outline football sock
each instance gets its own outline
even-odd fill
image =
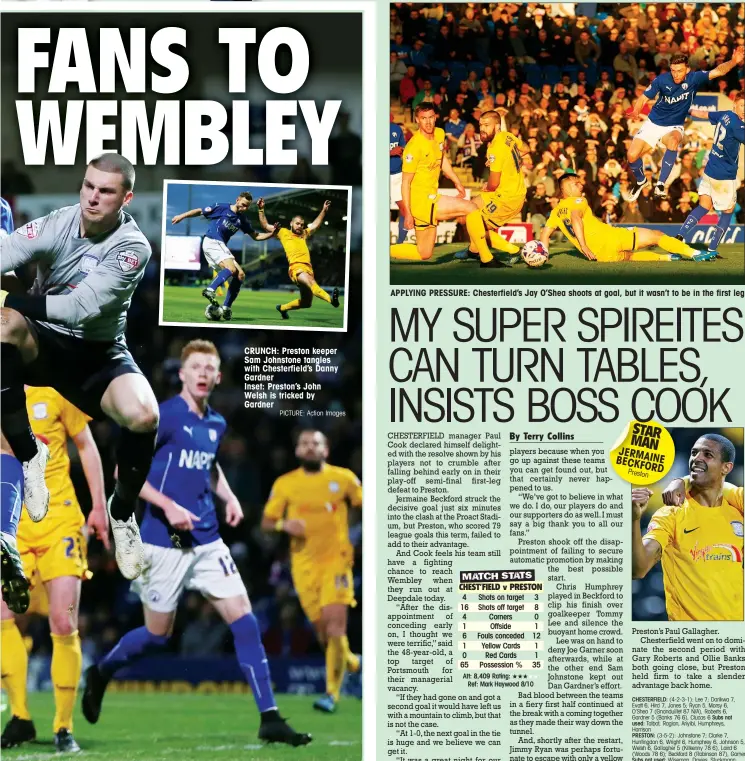
[[[248,613],[230,625],[234,640],[237,658],[240,666],[253,693],[258,709],[262,713],[276,708],[276,703],[272,689],[267,658],[261,639],[258,623],[253,613]]]
[[[64,728],[72,731],[72,716],[82,669],[82,654],[79,634],[77,630],[69,635],[61,635],[51,634],[53,649],[51,665],[51,675],[54,689],[55,711],[53,730],[55,733]]]
[[[15,538],[23,502],[23,471],[21,463],[12,455],[3,453],[0,457],[0,531]]]
[[[212,290],[216,289],[232,276],[232,271],[226,268],[221,270],[210,284],[209,286]]]
[[[671,253],[678,254],[686,258],[690,258],[698,253],[698,251],[692,248],[686,243],[670,236],[663,234],[657,243],[659,247]]]
[[[347,636],[340,637],[344,651],[346,670],[352,673],[357,673],[360,668],[360,660],[358,656],[353,653],[350,648]]]
[[[471,244],[469,248],[471,251],[475,248],[482,263],[486,263],[494,258],[490,251],[486,241],[486,230],[484,226],[482,215],[480,209],[469,213],[466,218],[466,226]]]
[[[242,281],[238,277],[234,277],[231,281],[228,288],[223,305],[230,308],[238,296],[242,285]]]
[[[28,655],[23,638],[13,619],[8,619],[1,622],[0,650],[2,651],[2,686],[8,694],[12,714],[26,720],[31,719],[27,704],[27,685]]]
[[[312,291],[315,296],[320,299],[328,303],[331,303],[331,296],[316,283],[314,282],[312,286]]]
[[[630,167],[637,181],[640,183],[644,181],[645,177],[643,162],[641,158],[629,163],[629,167]]]
[[[678,234],[685,238],[696,226],[700,221],[708,212],[705,208],[699,205],[691,211],[681,227]]]
[[[417,249],[416,245],[409,243],[401,243],[390,246],[390,258],[396,260],[420,261],[422,259]]]
[[[3,433],[16,458],[22,462],[29,462],[37,453],[37,443],[29,422],[23,380],[23,363],[20,351],[15,345],[2,342],[0,346],[0,363],[2,367],[2,389],[0,403],[0,424]]]
[[[660,254],[648,251],[639,251],[635,252],[632,252],[628,257],[627,261],[644,262],[653,262],[670,261],[670,254]]]
[[[490,247],[511,254],[516,254],[520,252],[520,247],[510,243],[496,231],[491,230],[489,234]]]
[[[104,677],[109,678],[120,668],[135,661],[152,649],[164,647],[168,641],[168,636],[152,634],[143,626],[126,633],[117,644],[98,664],[99,670]]]
[[[290,311],[299,309],[303,308],[300,299],[295,300],[287,303],[280,306],[280,311]]]
[[[402,213],[399,213],[398,224],[398,233],[397,244],[402,244],[405,240],[409,231],[404,227],[405,217]]]
[[[663,156],[659,179],[659,183],[666,184],[673,167],[674,166],[678,156],[678,151],[667,149]]]
[[[326,648],[326,692],[338,701],[340,692],[346,668],[346,654],[344,649],[343,638],[339,636],[330,636]]]
[[[720,243],[722,238],[728,229],[732,216],[732,212],[721,212],[719,218],[713,237],[708,246],[708,250],[712,251],[716,251]]]
[[[152,463],[157,435],[157,430],[142,432],[134,432],[123,427],[117,448],[117,480],[110,510],[112,517],[117,520],[126,521],[134,512],[141,489],[145,482]]]
[[[221,286],[217,287],[215,290],[216,295],[221,296],[224,294],[224,289],[221,284]],[[213,279],[218,277],[218,270],[213,270]]]

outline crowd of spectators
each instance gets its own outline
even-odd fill
[[[476,184],[485,178],[485,150],[478,132],[478,119],[485,110],[496,110],[503,116],[503,127],[519,136],[531,150],[523,165],[528,194],[522,217],[539,229],[558,200],[555,179],[568,170],[584,177],[587,196],[596,214],[609,222],[682,222],[697,203],[697,188],[712,142],[698,121],[688,122],[679,161],[669,180],[667,199],[657,200],[646,190],[637,201],[630,200],[626,154],[632,137],[642,122],[632,122],[625,112],[656,76],[668,70],[672,54],[687,53],[692,69],[709,69],[730,59],[745,36],[745,5],[738,3],[720,5],[693,3],[644,4],[570,3],[544,4],[481,3],[455,4],[396,4],[390,9],[390,75],[393,110],[403,115],[407,140],[411,133],[411,112],[420,101],[433,103],[445,132],[453,165],[469,168]],[[711,81],[704,91],[732,98],[743,86],[743,71],[735,69],[727,76]],[[656,180],[661,154],[659,150],[643,158],[646,172]],[[745,222],[745,185],[739,185],[737,221]]]

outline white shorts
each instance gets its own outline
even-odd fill
[[[396,203],[403,200],[402,197],[402,180],[403,172],[390,175],[390,198],[391,202]]]
[[[204,237],[202,245],[202,249],[209,265],[215,270],[219,263],[228,259],[235,259],[229,248],[220,240]]]
[[[656,124],[648,117],[633,137],[642,140],[650,146],[654,148],[661,139],[666,135],[674,131],[679,132],[682,136],[684,133],[684,128],[682,125],[670,126],[662,126]]]
[[[699,195],[706,195],[711,197],[714,209],[717,211],[725,211],[735,206],[736,200],[738,181],[730,179],[717,180],[708,176],[704,173],[700,184],[698,190]]]
[[[168,548],[145,543],[145,566],[140,576],[132,582],[132,590],[138,594],[143,604],[153,611],[167,613],[175,611],[184,589],[195,590],[208,597],[223,599],[246,594],[246,590],[240,575],[237,571],[229,550],[221,539],[206,545],[201,545],[188,549]]]

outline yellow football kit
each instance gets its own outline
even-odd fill
[[[314,623],[320,620],[322,608],[330,604],[356,605],[352,577],[353,549],[349,539],[348,506],[361,508],[362,498],[361,484],[353,472],[345,468],[324,464],[319,472],[308,472],[300,467],[276,479],[264,510],[264,516],[274,520],[302,519],[306,525],[304,538],[292,537],[290,545],[292,575],[298,598],[309,620]]]
[[[698,621],[743,621],[743,488],[726,485],[721,503],[713,507],[702,506],[688,494],[682,506],[666,506],[658,510],[651,519],[646,536],[656,540],[662,548],[662,565],[668,618],[673,621],[691,620]]]
[[[17,532],[17,545],[27,577],[35,587],[40,587],[39,583],[63,576],[85,577],[87,569],[86,541],[82,529],[85,522],[70,476],[70,463],[67,447],[67,439],[81,433],[90,419],[67,401],[55,389],[44,387],[26,387],[26,403],[32,429],[37,438],[45,442],[49,448],[50,454],[45,473],[46,482],[50,492],[49,512],[41,522],[34,523],[23,510]],[[41,606],[42,613],[45,602],[32,594],[32,605]]]
[[[282,228],[278,231],[277,236],[283,246],[289,265],[288,274],[291,280],[296,283],[298,275],[304,272],[314,276],[311,262],[309,249],[307,243],[307,239],[312,232],[306,227],[301,235],[297,235],[287,228]]]
[[[572,225],[571,212],[578,211],[582,213],[585,240],[591,251],[595,254],[598,261],[611,262],[625,261],[629,253],[634,251],[636,244],[636,228],[629,229],[617,227],[604,223],[594,216],[585,197],[573,197],[562,200],[553,210],[547,222],[547,227],[560,228],[564,234],[577,249],[581,250],[580,244]]]
[[[526,195],[525,181],[521,169],[521,152],[524,146],[519,138],[509,132],[498,132],[488,146],[486,162],[490,172],[501,172],[499,187],[494,191],[485,191],[480,194],[483,201],[482,214],[486,222],[492,227],[498,227],[520,216]]]
[[[445,134],[443,128],[435,128],[432,140],[426,138],[419,132],[415,133],[404,149],[403,162],[403,173],[414,173],[411,185],[411,213],[414,219],[415,227],[419,229],[436,226],[437,222],[437,209],[438,189],[445,142]]]

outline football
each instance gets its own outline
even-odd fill
[[[211,321],[220,321],[223,315],[223,307],[218,305],[210,304],[206,307],[204,314],[206,318]]]
[[[534,240],[525,244],[522,248],[521,255],[525,263],[530,267],[536,268],[541,266],[548,260],[549,254],[545,246],[540,241]]]

